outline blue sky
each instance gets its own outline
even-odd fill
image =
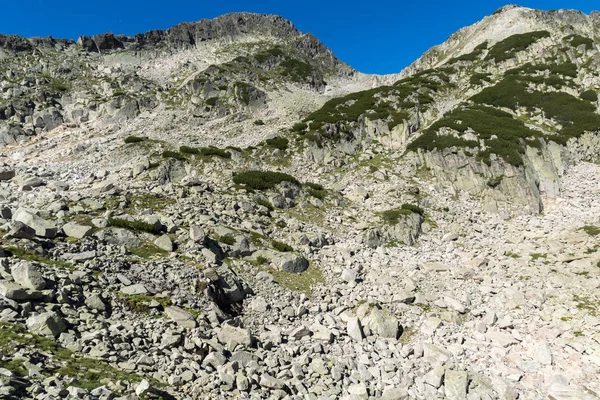
[[[177,23],[216,17],[227,12],[244,11],[281,15],[290,20],[303,32],[311,32],[333,50],[338,57],[360,71],[370,73],[391,73],[398,72],[432,46],[440,43],[461,27],[472,24],[507,3],[495,0],[415,1],[385,0],[372,2],[351,0],[305,0],[301,1],[271,0],[256,1],[228,0],[207,1],[181,0],[160,1],[156,0],[106,2],[71,0],[5,0],[0,15],[0,33],[75,39],[80,35],[91,35],[110,31],[129,35],[153,29],[165,29]],[[546,10],[564,8],[576,9],[588,13],[600,7],[597,1],[569,0],[556,1],[552,0],[522,0],[519,5]]]

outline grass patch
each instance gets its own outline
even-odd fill
[[[518,254],[514,253],[510,251],[508,251],[504,253],[505,256],[510,257],[516,259],[520,258],[522,257]]]
[[[143,259],[160,258],[166,257],[169,253],[150,242],[144,242],[140,247],[132,248],[128,248],[128,251],[132,254],[138,257]]]
[[[418,206],[410,204],[404,204],[399,208],[384,211],[377,214],[383,219],[385,224],[391,225],[395,225],[404,220],[404,217],[410,215],[414,213],[424,216],[424,210]]]
[[[180,146],[179,152],[183,154],[187,154],[198,155],[208,157],[214,156],[222,158],[227,159],[231,158],[231,153],[223,149],[218,148],[213,146],[196,148],[187,146]]]
[[[115,292],[114,295],[116,301],[125,306],[125,308],[132,312],[136,313],[140,313],[147,314],[151,311],[150,304],[153,300],[159,303],[163,309],[171,305],[171,300],[166,297],[159,297],[144,295],[127,295],[119,292]]]
[[[324,283],[326,281],[322,271],[311,263],[306,271],[300,274],[283,272],[273,268],[268,267],[267,270],[274,277],[276,282],[281,286],[295,292],[303,293],[308,297],[310,297],[312,293],[312,288],[316,285]]]
[[[73,381],[68,385],[88,389],[93,389],[103,385],[108,381],[115,382],[121,380],[131,382],[139,382],[144,378],[139,375],[119,370],[100,360],[80,357],[70,350],[60,346],[53,340],[30,333],[18,325],[0,322],[0,350],[5,357],[0,363],[0,367],[9,368],[18,375],[25,375],[23,369],[19,365],[19,361],[13,357],[21,348],[26,348],[30,351],[43,354],[48,357],[43,364],[42,375],[47,376],[58,375],[72,377]],[[154,379],[148,378],[154,383]]]
[[[590,89],[585,91],[580,94],[580,98],[587,101],[593,102],[597,102],[598,100],[598,95],[596,91]]]
[[[239,185],[243,185],[248,188],[255,190],[265,190],[273,188],[282,182],[289,182],[300,186],[300,182],[295,178],[288,174],[277,172],[267,171],[249,170],[251,171],[240,172],[233,176],[233,182]]]
[[[39,263],[42,264],[53,267],[67,269],[71,270],[75,267],[69,262],[57,260],[54,260],[44,256],[28,250],[16,247],[7,247],[2,249],[7,252],[13,256],[21,260]]]

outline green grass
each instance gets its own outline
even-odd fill
[[[384,211],[377,214],[383,219],[385,224],[391,225],[395,225],[404,220],[404,217],[410,215],[414,213],[418,214],[422,216],[424,214],[424,210],[418,206],[410,204],[404,204],[399,208]]]
[[[140,247],[128,248],[128,251],[132,254],[140,258],[144,259],[159,258],[163,258],[169,255],[169,253],[150,242],[144,242]]]
[[[127,230],[139,232],[145,232],[149,233],[156,234],[160,233],[161,229],[152,224],[148,223],[144,221],[136,220],[130,220],[119,218],[109,218],[109,224],[114,227],[127,229]]]
[[[155,212],[160,212],[164,210],[169,206],[175,204],[176,200],[171,197],[167,197],[152,193],[137,193],[139,194],[126,195],[127,203],[128,203],[124,210],[127,212],[132,213],[139,211],[150,209]]]
[[[54,260],[44,256],[36,253],[32,251],[17,247],[12,246],[3,248],[3,250],[9,253],[13,256],[21,260],[40,263],[51,267],[69,269],[74,269],[73,265],[69,262],[58,260]]]
[[[292,252],[294,251],[293,247],[285,243],[279,241],[273,240],[271,243],[274,249],[280,252]]]
[[[497,43],[491,47],[485,59],[490,60],[494,59],[497,62],[507,60],[514,57],[519,52],[524,50],[540,39],[550,37],[550,33],[546,31],[537,31],[513,35]]]
[[[135,313],[141,313],[145,314],[149,313],[152,309],[148,306],[153,300],[159,303],[163,309],[171,305],[171,300],[167,297],[159,297],[144,295],[127,295],[116,291],[113,295],[114,295],[115,300],[124,306],[128,310]]]
[[[264,126],[265,124],[266,123],[262,120],[258,119],[259,120],[256,120],[252,123],[256,126]]]
[[[136,374],[123,371],[110,366],[105,361],[88,358],[84,358],[69,350],[60,346],[53,340],[30,333],[18,325],[0,322],[0,352],[5,356],[0,362],[0,367],[9,369],[21,377],[27,375],[19,359],[13,357],[24,347],[29,351],[43,354],[45,359],[41,373],[45,378],[56,374],[74,379],[69,385],[86,389],[93,389],[105,385],[107,381],[115,382],[119,380],[131,382],[139,382],[144,378]],[[148,378],[151,382],[155,382],[152,378]]]
[[[297,185],[301,185],[298,180],[290,175],[284,173],[269,171],[265,171],[249,170],[251,171],[240,172],[233,176],[233,182],[239,185],[243,185],[248,188],[255,190],[265,190],[273,188],[281,182],[289,182]]]
[[[326,282],[325,278],[321,270],[311,263],[310,264],[307,270],[300,274],[283,272],[271,267],[267,267],[266,270],[274,277],[276,282],[281,286],[291,291],[303,293],[308,297],[311,297],[312,293],[312,288],[316,285],[321,284]]]

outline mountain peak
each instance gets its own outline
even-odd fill
[[[95,52],[127,48],[138,49],[152,47],[168,47],[176,49],[182,49],[192,47],[202,42],[217,40],[232,41],[244,36],[271,37],[285,40],[293,38],[302,34],[291,22],[278,15],[272,15],[237,12],[227,14],[211,19],[205,19],[195,22],[187,22],[178,24],[166,30],[153,30],[130,37],[123,35],[115,35],[108,33],[96,35],[92,37],[86,36],[79,37],[78,44],[88,51]]]

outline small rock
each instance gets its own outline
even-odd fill
[[[192,314],[178,307],[174,306],[170,306],[165,309],[165,313],[174,321],[179,325],[185,328],[192,329],[196,327],[197,323],[195,319]]]

